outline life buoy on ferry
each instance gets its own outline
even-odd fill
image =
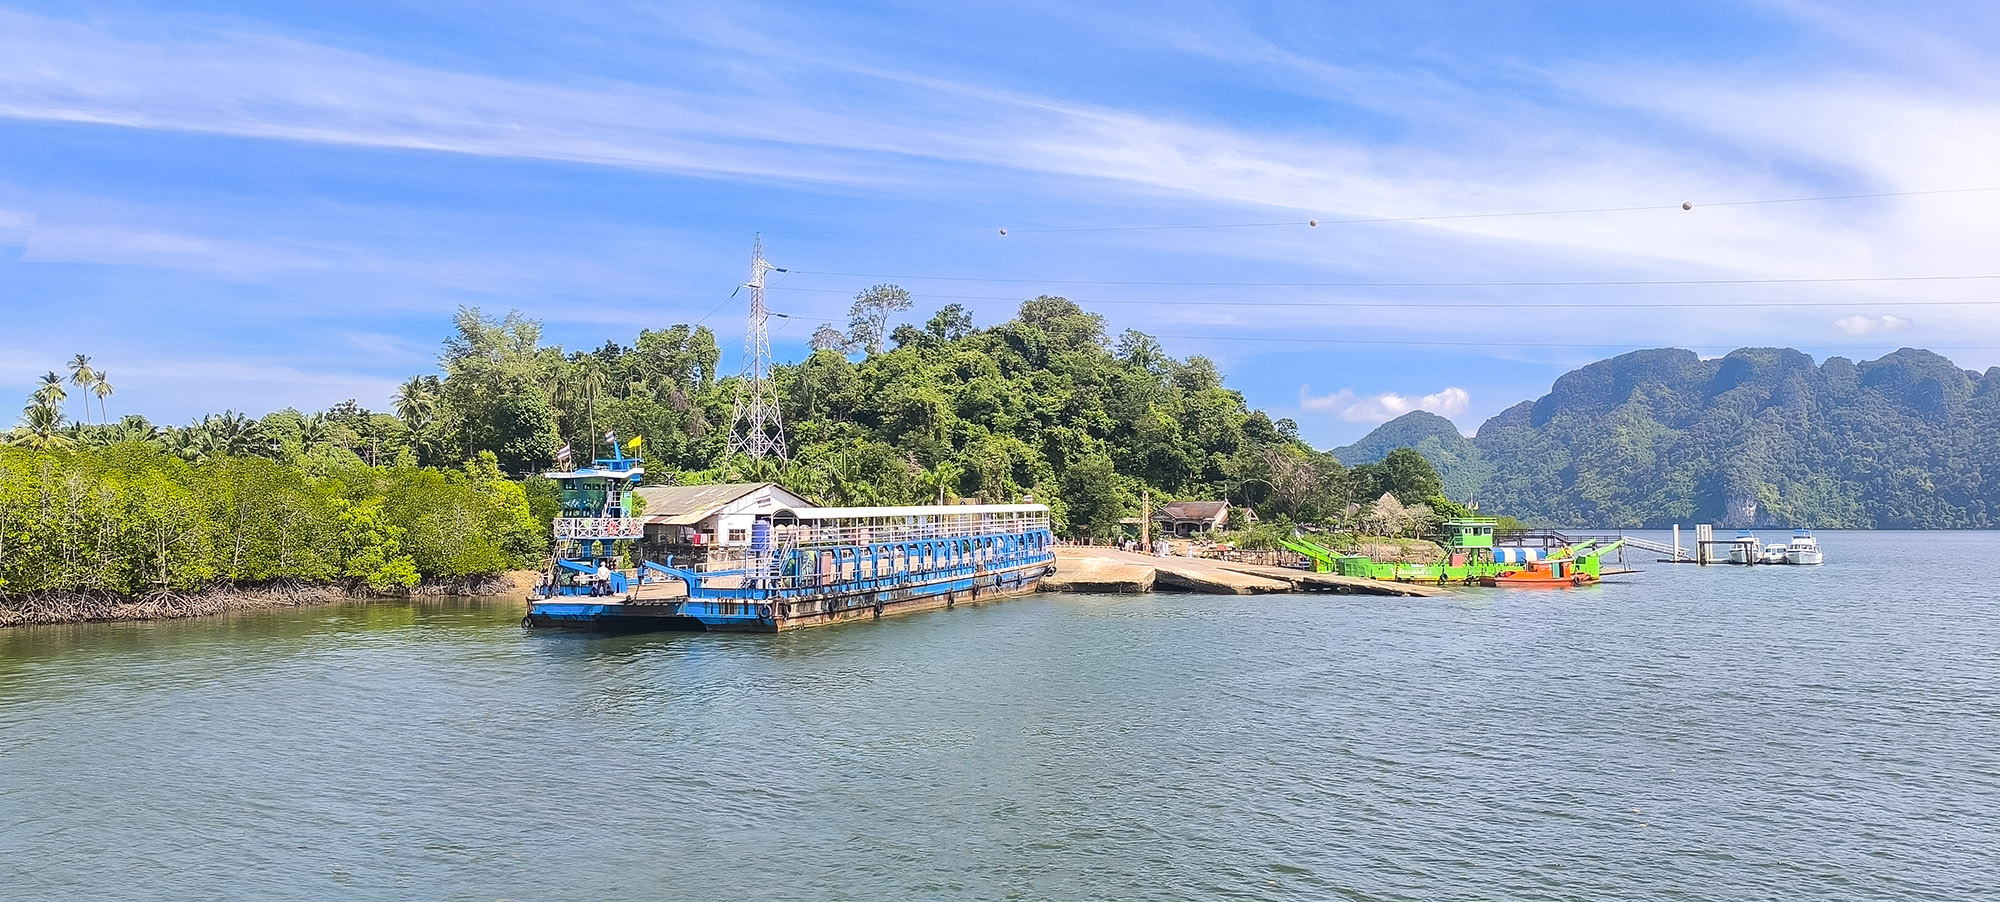
[[[760,619],[768,620],[772,619],[772,606],[768,604],[763,604],[758,606],[757,612]]]
[[[1579,574],[1572,577],[1571,582],[1573,586],[1581,587],[1585,584],[1585,580],[1583,576]]]

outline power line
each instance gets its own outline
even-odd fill
[[[695,282],[675,300],[667,305],[668,309],[679,306],[698,288],[723,267],[727,262],[740,256],[740,249],[732,249],[728,254],[720,258],[712,268]],[[712,311],[703,317],[704,320],[716,311]],[[716,310],[720,309],[719,305]]]
[[[1436,282],[1305,282],[1154,280],[1100,280],[1035,278],[939,276],[852,272],[796,270],[799,274],[859,278],[879,278],[920,281],[987,282],[991,283],[1197,287],[1316,287],[1339,288],[1463,288],[1486,287],[1612,287],[1690,285],[1792,284],[1836,284],[2000,280],[2000,275],[1970,275],[1717,279],[1482,281]]]
[[[1228,223],[1061,227],[856,230],[766,230],[772,234],[807,235],[987,235],[1170,231],[1216,229],[1239,229],[1358,224],[1373,224],[1637,212],[1685,212],[1708,207],[1735,207],[1978,193],[2000,191],[2000,186],[1803,196],[1725,201],[1686,201],[1664,204],[1424,215],[1292,220]]]
[[[698,326],[703,324],[711,317],[734,299],[736,293],[732,292],[701,318],[695,321],[694,325]],[[779,281],[781,284],[789,274],[789,270],[779,269],[775,267],[769,267],[780,273]],[[761,248],[761,240],[759,239],[752,243],[753,248]],[[776,285],[766,286],[769,288],[776,288]],[[739,292],[743,286],[739,284],[738,288]]]
[[[2000,304],[2000,300],[1926,300],[1797,302],[1731,301],[1665,303],[1612,301],[1555,303],[1551,302],[1392,302],[1219,300],[1160,300],[1085,298],[1068,298],[1082,305],[1123,305],[1270,308],[1348,309],[1373,308],[1398,309],[1668,309],[1809,308],[1849,307],[1868,308],[1931,306],[1986,306]],[[1016,295],[960,295],[928,293],[923,297],[944,300],[986,300],[1018,302],[1024,299]],[[783,290],[845,294],[845,289],[790,287]]]

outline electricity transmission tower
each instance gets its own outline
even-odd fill
[[[731,455],[741,453],[755,460],[774,455],[781,460],[789,459],[783,424],[774,387],[770,384],[771,356],[768,329],[768,312],[765,305],[765,278],[768,271],[786,271],[768,263],[763,257],[760,234],[754,243],[750,282],[745,283],[750,290],[749,330],[746,334],[742,373],[738,385],[728,450]]]

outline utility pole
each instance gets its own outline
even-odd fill
[[[1151,515],[1150,494],[1150,488],[1142,490],[1141,543],[1145,554],[1153,554],[1152,545],[1150,539],[1150,519]]]
[[[766,272],[774,270],[784,272],[763,259],[760,233],[754,243],[750,282],[745,284],[750,290],[749,330],[746,334],[743,367],[738,387],[728,448],[729,454],[743,453],[754,460],[772,456],[787,461],[788,452],[783,425],[774,389],[769,383],[771,363],[767,311],[764,297]]]

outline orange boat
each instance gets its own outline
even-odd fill
[[[1545,561],[1527,563],[1523,569],[1504,573],[1483,579],[1482,583],[1488,586],[1514,588],[1558,588],[1579,587],[1599,582],[1598,576],[1577,565],[1576,561],[1569,559],[1553,559]]]

